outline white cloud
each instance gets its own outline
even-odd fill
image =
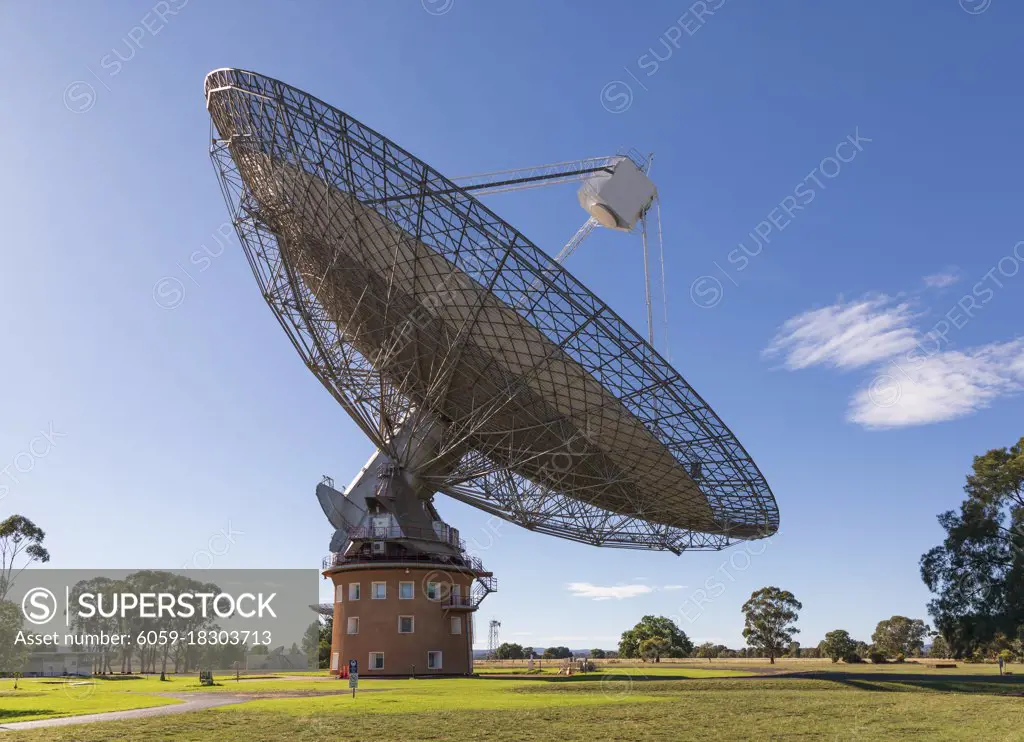
[[[910,306],[880,293],[849,302],[842,302],[800,314],[786,321],[763,354],[784,356],[784,366],[792,371],[818,365],[843,369],[871,366],[875,368],[868,383],[855,391],[849,401],[846,419],[868,428],[889,428],[922,425],[959,418],[988,407],[998,398],[1024,391],[1024,338],[961,350],[950,350],[945,334],[924,333],[914,326],[916,317]]]
[[[1024,338],[1004,343],[997,343],[963,351],[945,351],[932,354],[914,353],[883,368],[870,384],[858,390],[850,400],[847,419],[870,428],[887,428],[920,425],[955,419],[985,408],[999,397],[1020,392],[1024,387]]]
[[[670,591],[685,589],[688,586],[677,584],[669,584],[662,587],[663,590]]]
[[[844,369],[857,368],[889,358],[912,349],[917,344],[916,333],[912,326],[915,316],[908,303],[899,303],[885,295],[873,295],[846,303],[839,302],[833,305],[805,312],[786,321],[764,352],[765,356],[784,355],[784,366],[792,370],[821,365]]]
[[[950,268],[943,271],[925,276],[922,280],[927,287],[932,288],[945,288],[954,284],[960,280],[958,269],[954,268]]]
[[[653,592],[653,588],[646,585],[636,584],[609,586],[601,586],[588,583],[577,583],[568,583],[568,590],[576,597],[583,597],[595,600],[621,599],[634,597]]]

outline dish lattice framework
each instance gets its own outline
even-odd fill
[[[339,110],[280,81],[242,70],[227,69],[211,72],[206,81],[207,105],[213,119],[211,155],[243,249],[264,297],[305,362],[369,438],[382,450],[398,457],[397,434],[436,419],[443,399],[446,430],[436,459],[458,453],[458,463],[430,482],[436,490],[529,529],[600,546],[670,550],[721,549],[733,540],[767,537],[778,529],[778,511],[769,486],[746,451],[709,406],[652,347],[571,274],[475,198],[396,144]],[[607,465],[589,421],[606,421],[608,400],[578,416],[530,416],[531,372],[503,377],[502,393],[452,406],[446,398],[454,376],[485,301],[497,300],[509,319],[509,333],[523,320],[541,332],[557,350],[530,362],[535,373],[558,351],[598,382],[670,454],[690,489],[668,492],[652,486],[648,472]],[[397,237],[378,228],[374,240],[415,240],[444,258],[449,272],[431,283],[415,282],[416,308],[388,304],[394,285],[380,298],[384,318],[370,345],[362,327],[341,325],[325,303],[330,292],[308,275],[283,245],[313,245],[337,258],[339,251],[323,238],[345,201],[330,203],[332,193],[346,194],[402,231]],[[458,300],[468,278],[480,291],[467,308],[463,325],[432,335],[427,358],[417,357],[415,375],[408,366],[440,305]],[[520,444],[524,431],[533,440],[557,440],[542,450]],[[511,420],[515,429],[494,430],[495,420]],[[693,515],[710,506],[711,518]],[[707,501],[691,503],[694,491]],[[590,471],[582,482],[576,470]]]

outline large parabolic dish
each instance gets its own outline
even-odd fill
[[[348,115],[291,86],[253,72],[221,68],[205,80],[207,106],[214,123],[212,155],[237,232],[264,297],[305,362],[376,446],[434,491],[442,493],[532,530],[601,546],[671,550],[722,548],[732,540],[766,537],[778,530],[779,512],[769,486],[749,455],[716,414],[657,352],[569,272],[473,196],[400,147]]]

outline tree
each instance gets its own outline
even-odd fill
[[[945,659],[949,658],[950,654],[950,649],[948,644],[942,635],[939,634],[933,637],[931,645],[928,651],[928,657],[932,658]]]
[[[28,647],[25,643],[15,644],[15,638],[23,626],[21,607],[10,601],[0,601],[0,673],[13,675],[22,672],[27,661],[28,653]]]
[[[5,600],[15,578],[29,565],[37,561],[44,563],[49,561],[50,556],[47,550],[42,544],[45,537],[45,532],[27,518],[20,515],[12,515],[0,523],[0,601]],[[19,568],[14,571],[20,557],[23,562]]]
[[[775,661],[775,657],[780,656],[799,630],[792,625],[798,618],[798,610],[802,609],[802,605],[792,593],[773,586],[769,586],[754,592],[741,608],[746,620],[743,635],[749,645],[763,651],[769,658],[772,665]]]
[[[595,648],[590,650],[590,657],[594,659],[606,659],[606,654],[605,650],[599,648]]]
[[[787,656],[791,658],[799,658],[801,655],[801,647],[800,642],[794,641],[790,643],[787,652]]]
[[[644,639],[640,642],[639,649],[640,655],[645,661],[649,659],[655,662],[660,662],[660,658],[667,653],[670,648],[669,642],[666,638],[660,637],[653,637]]]
[[[995,636],[986,646],[983,651],[984,656],[996,659],[1001,655],[1007,653],[1012,656],[1012,648],[1014,643],[1003,633],[999,631]]]
[[[511,660],[522,659],[526,656],[523,647],[516,643],[511,643],[505,642],[498,647],[495,652],[496,659],[502,660],[511,659]]]
[[[311,623],[304,634],[302,640],[302,650],[311,664],[315,660],[319,669],[326,669],[329,665],[330,648],[333,629],[333,616],[319,616],[316,621]]]
[[[562,646],[555,647],[549,647],[545,648],[542,657],[546,659],[562,659],[571,658],[573,655],[569,648]]]
[[[689,657],[693,650],[693,644],[683,631],[669,618],[662,616],[645,615],[633,628],[622,633],[619,644],[618,654],[624,658],[639,658],[643,656],[640,646],[643,641],[651,639],[663,639],[665,643],[663,650],[658,653],[658,659],[663,656],[675,658]]]
[[[964,489],[966,496],[958,511],[946,511],[937,517],[946,532],[944,542],[923,555],[920,562],[922,579],[936,596],[927,606],[936,626],[948,644],[954,657],[971,657],[1000,631],[1011,637],[1024,622],[1024,441],[1024,436],[1010,448],[994,449],[974,459]]]
[[[707,658],[709,662],[720,655],[721,651],[721,647],[710,642],[706,642],[697,647],[694,655],[699,658]]]
[[[70,596],[72,604],[77,604],[81,593],[93,593],[108,605],[112,605],[112,595],[120,591],[123,586],[122,582],[101,576],[77,582],[71,589]],[[118,619],[111,615],[103,616],[98,612],[87,618],[80,616],[77,611],[72,611],[69,617],[70,628],[78,634],[118,634]],[[112,672],[111,662],[119,650],[104,643],[94,649],[93,660],[93,674],[108,674]]]
[[[852,639],[847,631],[843,630],[836,630],[826,633],[825,638],[819,647],[823,655],[829,657],[834,663],[856,653],[857,643]]]
[[[871,638],[876,650],[890,657],[901,655],[908,656],[920,653],[929,630],[921,619],[912,619],[902,616],[892,616],[891,618],[879,622]]]

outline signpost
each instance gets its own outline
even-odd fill
[[[358,661],[355,659],[350,659],[348,665],[349,673],[349,686],[352,690],[352,697],[354,698],[356,694],[356,690],[358,686]]]

